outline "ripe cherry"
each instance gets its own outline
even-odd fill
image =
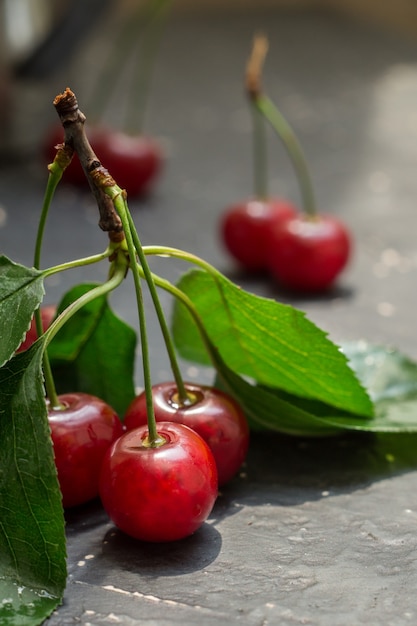
[[[38,337],[36,326],[34,318],[32,318],[31,324],[29,329],[26,334],[25,338],[19,347],[17,352],[21,352],[28,349],[36,340]],[[52,322],[56,314],[56,310],[57,310],[55,305],[47,305],[41,308],[42,327],[45,332]]]
[[[159,437],[163,439],[163,444],[153,447],[149,444],[147,426],[128,431],[113,444],[105,455],[100,478],[100,495],[104,508],[115,525],[125,533],[137,539],[152,542],[165,542],[178,540],[193,534],[205,521],[211,512],[217,496],[217,471],[213,456],[208,446],[196,432],[181,424],[162,422],[157,424]]]
[[[120,131],[115,131],[108,129],[102,129],[97,137],[93,146],[101,162],[108,170],[119,186],[126,190],[129,196],[135,196],[146,194],[150,189],[161,169],[162,163],[162,151],[156,140],[148,136],[142,135],[129,135]]]
[[[330,287],[348,262],[351,250],[351,239],[347,229],[342,222],[333,216],[319,215],[312,217],[300,215],[283,222],[274,224],[269,232],[266,244],[267,263],[271,273],[283,286],[291,290],[308,292],[312,293],[322,291]]]
[[[185,388],[189,397],[189,402],[184,403],[179,399],[177,387],[174,382],[166,382],[153,385],[152,390],[155,418],[157,422],[166,421],[184,424],[196,431],[208,443],[216,462],[219,485],[223,485],[235,475],[241,466],[246,456],[249,444],[249,428],[243,412],[239,405],[229,395],[213,387],[189,383],[185,383]],[[129,430],[147,423],[146,395],[143,391],[130,404],[125,414],[124,425]]]
[[[98,496],[99,476],[104,455],[111,444],[124,433],[124,428],[116,412],[107,404],[97,397],[83,393],[67,393],[57,396],[63,408],[52,408],[47,400],[48,417],[54,449],[56,467],[63,500],[63,507],[70,507],[82,504]]]
[[[271,273],[281,284],[289,289],[308,292],[319,292],[330,287],[349,259],[351,248],[350,235],[346,227],[336,218],[318,213],[308,165],[295,133],[285,118],[274,104],[265,94],[261,84],[262,67],[268,48],[268,39],[263,35],[257,34],[254,39],[251,55],[247,64],[246,79],[246,91],[255,113],[255,119],[263,119],[269,122],[284,145],[292,162],[299,184],[302,200],[302,212],[287,219],[275,221],[271,224],[264,242],[266,264]],[[260,174],[266,170],[262,166],[257,169]],[[257,144],[263,147],[264,142],[258,139]],[[255,127],[259,132],[260,124]]]
[[[249,271],[262,271],[268,268],[265,251],[265,244],[267,233],[273,224],[294,216],[297,210],[289,201],[277,198],[270,198],[265,200],[255,199],[240,202],[228,207],[222,216],[220,223],[220,235],[227,250],[243,268]]]
[[[89,126],[86,131],[91,145],[102,165],[108,170],[119,186],[125,189],[130,196],[136,196],[148,193],[162,168],[162,151],[158,143],[153,138],[143,135],[132,136],[120,131],[116,131],[104,126]],[[63,174],[63,180],[78,186],[88,186],[87,180],[76,155]],[[63,133],[62,126],[54,126],[46,138],[44,146],[44,152],[49,164],[54,159],[56,152],[55,146],[63,141]]]

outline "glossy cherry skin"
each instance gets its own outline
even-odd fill
[[[98,496],[99,477],[103,458],[110,445],[123,434],[124,428],[116,412],[106,403],[97,397],[83,393],[68,393],[59,395],[59,399],[65,409],[52,409],[47,401],[48,417],[54,449],[55,461],[64,507],[70,507],[82,504]]]
[[[166,440],[160,447],[149,447],[146,443],[148,428],[144,426],[127,432],[113,444],[106,454],[103,464],[100,479],[100,495],[104,508],[112,521],[119,529],[134,538],[149,542],[167,542],[182,539],[194,533],[208,518],[217,497],[218,489],[216,465],[209,447],[197,433],[182,424],[162,422],[157,425],[159,436]]]
[[[238,471],[246,457],[249,444],[249,429],[247,421],[241,408],[229,395],[213,387],[189,383],[185,383],[186,389],[193,401],[188,405],[181,405],[178,401],[177,388],[174,382],[156,383],[152,388],[155,418],[157,422],[166,421],[184,424],[196,431],[208,443],[216,462],[219,485],[223,485],[231,479]],[[140,393],[130,404],[125,414],[124,423],[127,430],[146,424],[147,418],[145,393]]]
[[[143,135],[129,135],[120,131],[116,131],[104,126],[89,126],[86,130],[89,141],[100,162],[109,172],[119,186],[127,191],[129,196],[138,196],[148,193],[160,172],[162,165],[162,151],[158,143],[153,138]],[[63,174],[63,180],[72,184],[88,186],[87,180],[76,155]],[[56,153],[55,146],[63,141],[63,132],[62,127],[54,127],[45,143],[45,152],[49,163],[52,161]]]
[[[36,329],[35,319],[32,318],[31,324],[29,329],[26,334],[25,338],[17,350],[17,352],[21,352],[28,349],[36,340],[38,337]],[[44,332],[49,327],[53,320],[56,314],[57,309],[55,305],[48,305],[41,307],[41,313],[42,325]]]
[[[230,206],[226,209],[220,220],[220,235],[225,247],[233,258],[245,269],[252,272],[263,271],[267,268],[267,261],[265,251],[265,241],[269,230],[274,224],[295,216],[297,212],[296,207],[286,200],[275,198],[264,200],[253,199],[240,202]]]
[[[345,225],[334,216],[322,215],[312,218],[300,215],[288,220],[274,224],[269,233],[266,246],[268,266],[273,277],[286,288],[300,292],[320,292],[330,287],[347,264],[351,253],[351,237]]]

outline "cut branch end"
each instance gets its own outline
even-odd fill
[[[269,46],[267,37],[261,33],[257,33],[254,38],[252,50],[246,67],[245,86],[246,91],[250,99],[256,99],[260,95],[262,90],[261,85],[262,70]]]

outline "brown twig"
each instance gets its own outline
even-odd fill
[[[246,91],[250,99],[254,100],[259,97],[262,91],[261,84],[261,78],[264,61],[268,50],[268,40],[266,36],[260,33],[257,33],[254,38],[252,50],[246,67],[245,84]]]
[[[78,157],[91,189],[96,199],[100,215],[99,227],[109,234],[109,239],[113,242],[121,241],[124,237],[122,222],[114,207],[112,199],[104,192],[104,187],[117,185],[108,171],[101,165],[88,140],[84,126],[86,119],[85,115],[80,111],[75,94],[67,87],[63,93],[57,95],[53,102],[64,129],[64,143],[61,147],[70,154],[74,151]]]

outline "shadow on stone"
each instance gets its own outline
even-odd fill
[[[247,483],[257,483],[261,485],[274,485],[287,487],[308,488],[309,497],[316,498],[325,490],[336,488],[346,491],[351,491],[361,487],[365,484],[417,469],[417,434],[385,434],[354,433],[336,437],[316,438],[296,438],[269,432],[263,433],[252,433],[251,444],[244,472],[245,479],[241,481],[241,488],[247,490]],[[306,497],[307,491],[300,490],[300,500]]]
[[[117,569],[119,568],[140,573],[141,575],[153,577],[182,575],[202,570],[215,560],[220,552],[222,543],[221,535],[210,523],[206,523],[191,536],[179,541],[167,543],[146,543],[131,538],[116,528],[112,528],[105,534],[102,545],[101,567]]]

